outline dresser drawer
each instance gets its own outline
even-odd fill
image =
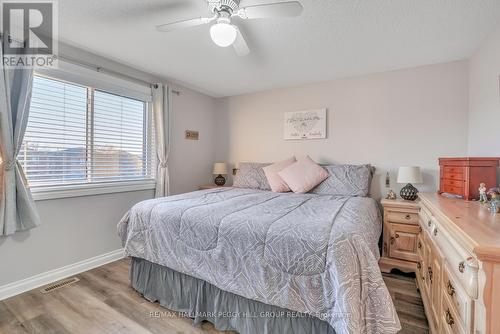
[[[470,298],[477,298],[478,292],[478,281],[477,274],[478,264],[467,251],[456,242],[445,229],[443,229],[439,221],[433,216],[431,219],[432,221],[432,231],[429,235],[430,240],[439,248],[445,257],[450,276],[456,279]]]
[[[443,178],[443,182],[444,186],[459,187],[463,187],[464,185],[464,181],[462,180],[444,179]]]
[[[449,180],[456,180],[463,181],[464,179],[464,175],[460,173],[447,173],[445,172],[442,179],[444,180],[448,179]]]
[[[450,186],[445,184],[443,188],[443,191],[447,193],[454,194],[463,195],[464,189],[463,187]],[[461,181],[460,181],[458,182],[463,182]]]
[[[386,214],[386,220],[389,222],[395,223],[412,224],[418,224],[418,214],[416,213],[409,213],[393,211],[387,211]]]
[[[441,308],[440,312],[441,322],[441,330],[440,332],[444,333],[463,334],[467,333],[462,325],[458,315],[455,309],[446,295],[441,298]]]
[[[453,166],[445,166],[443,169],[444,173],[447,174],[457,174],[463,175],[464,173],[464,169],[463,167]]]
[[[472,313],[472,300],[463,289],[457,280],[453,276],[450,272],[446,265],[443,272],[442,289],[443,298],[448,298],[450,306],[453,308],[457,316],[454,321],[461,323],[459,324],[464,328],[470,327],[470,321]]]

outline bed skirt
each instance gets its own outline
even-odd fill
[[[163,306],[171,310],[176,311],[193,319],[195,324],[206,320],[212,323],[219,330],[232,330],[243,334],[268,333],[287,333],[335,334],[334,329],[326,322],[312,316],[292,311],[245,298],[222,290],[211,284],[204,281],[178,272],[169,268],[138,258],[132,258],[130,275],[132,287],[140,293],[151,302],[158,302]]]

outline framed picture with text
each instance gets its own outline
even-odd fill
[[[327,109],[316,109],[312,110],[285,112],[284,127],[284,139],[287,140],[314,139],[325,139],[327,135],[327,127],[326,129],[327,121]]]

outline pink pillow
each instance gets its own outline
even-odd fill
[[[296,162],[295,156],[284,160],[265,167],[263,169],[269,184],[273,192],[289,192],[290,188],[289,187],[278,174],[280,171]]]
[[[291,190],[295,193],[305,193],[312,189],[329,177],[329,173],[323,168],[317,164],[308,156],[304,157],[293,164],[285,168],[277,174],[285,181]]]

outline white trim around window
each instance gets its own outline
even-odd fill
[[[56,199],[78,197],[99,195],[117,193],[148,190],[154,190],[156,186],[156,182],[153,180],[148,181],[142,180],[136,181],[126,181],[116,182],[96,183],[82,184],[55,186],[35,187],[31,188],[32,195],[35,201],[51,200]]]

